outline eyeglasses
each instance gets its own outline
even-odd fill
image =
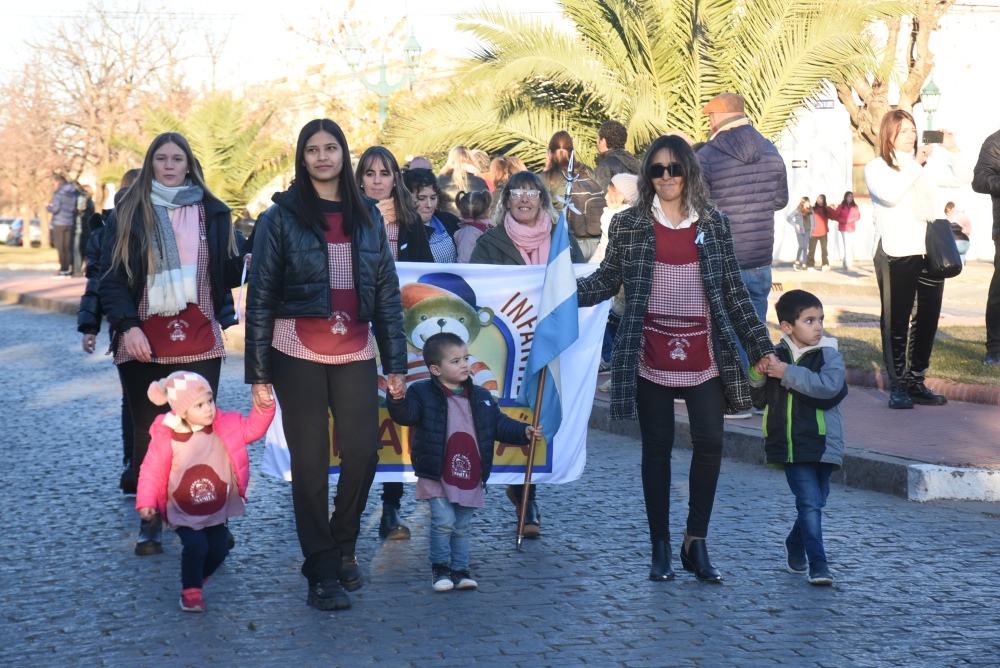
[[[516,188],[510,190],[510,194],[513,199],[519,199],[526,198],[530,200],[538,199],[540,192],[539,190],[531,189],[522,189]]]
[[[671,178],[682,177],[684,176],[684,167],[679,163],[674,162],[666,165],[658,164],[653,164],[650,169],[650,174],[651,178],[663,178],[665,173]]]

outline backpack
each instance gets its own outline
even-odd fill
[[[607,205],[603,189],[595,179],[587,177],[582,177],[573,182],[570,198],[571,207],[567,208],[567,223],[574,236],[578,238],[586,238],[599,237],[601,233],[601,217]]]

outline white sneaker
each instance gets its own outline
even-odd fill
[[[745,411],[732,414],[725,414],[724,417],[725,419],[734,420],[749,419],[752,415],[751,411],[747,410],[749,411]]]
[[[685,399],[681,397],[675,397],[672,401],[676,404],[683,404],[685,403]]]
[[[458,590],[475,590],[478,586],[477,582],[471,578],[469,573],[466,569],[461,571],[453,571],[452,576],[452,580],[454,584],[454,588]]]
[[[597,389],[602,392],[610,392],[611,386],[611,381],[610,379],[605,382],[597,386]]]
[[[440,564],[432,564],[432,570],[433,574],[432,581],[432,587],[435,592],[444,592],[454,589],[454,583],[452,580],[450,568],[446,565]]]

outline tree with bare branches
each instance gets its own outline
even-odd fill
[[[896,77],[899,84],[899,99],[895,107],[910,112],[919,100],[921,90],[934,68],[934,56],[929,44],[931,35],[950,8],[955,4],[955,0],[916,0],[913,4],[913,14],[889,17],[884,24],[888,32],[877,70],[866,76],[856,76],[836,84],[838,96],[850,115],[852,126],[860,138],[873,147],[878,145],[879,126],[884,115],[894,107],[889,100],[890,84]]]

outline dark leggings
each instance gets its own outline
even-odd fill
[[[122,389],[121,416],[122,445],[123,451],[123,465],[130,465],[133,457],[134,443],[135,433],[130,406],[124,380],[119,369],[119,376]]]
[[[670,540],[669,521],[671,482],[671,457],[675,433],[674,399],[679,393],[679,389],[662,386],[641,377],[637,379],[637,409],[642,441],[642,483],[651,540]],[[688,410],[691,437],[693,449],[689,477],[689,508],[686,529],[689,536],[703,538],[707,536],[721,464],[725,399],[721,380],[716,377],[694,387],[684,387],[682,391]]]
[[[147,394],[150,384],[166,377],[176,371],[188,371],[200,374],[209,382],[217,401],[222,358],[215,358],[209,360],[179,364],[161,364],[132,361],[119,364],[118,368],[123,387],[130,407],[134,432],[134,446],[132,454],[133,469],[138,477],[151,438],[149,430],[157,416],[170,410],[169,404],[159,407],[150,401]]]
[[[223,562],[229,553],[228,541],[230,536],[224,523],[199,530],[181,526],[174,528],[182,542],[181,565],[182,589],[202,588],[203,580],[211,576]]]
[[[379,458],[377,370],[374,359],[339,365],[328,365],[303,360],[271,350],[273,387],[282,409],[282,423],[291,458],[292,494],[297,533],[304,559],[302,574],[313,584],[338,577],[342,557],[354,556],[362,512],[365,508]],[[341,465],[332,520],[329,513],[329,471],[331,447],[329,417],[332,410]]]
[[[404,486],[402,482],[386,482],[382,484],[382,492],[381,499],[383,504],[393,506],[398,510],[401,506],[401,501],[404,491]]]
[[[926,259],[922,255],[891,257],[885,254],[880,241],[874,257],[874,262],[881,299],[881,327],[884,360],[892,386],[923,381],[931,356],[942,304],[944,281],[928,276],[926,269]]]

